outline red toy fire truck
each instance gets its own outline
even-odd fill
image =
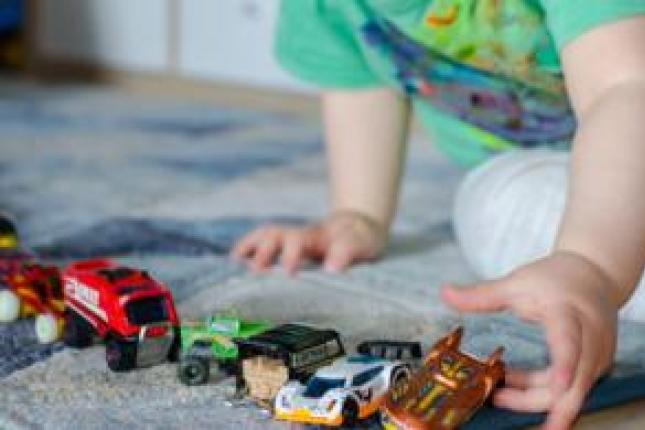
[[[12,322],[21,317],[30,317],[35,316],[35,330],[38,341],[42,343],[50,343],[59,339],[63,331],[64,319],[64,304],[60,273],[57,267],[25,262],[20,258],[11,258],[5,259],[0,257],[5,264],[0,264],[4,270],[0,274],[0,322]]]
[[[163,285],[151,277],[147,272],[119,265],[111,260],[95,259],[73,263],[64,270],[63,275],[65,294],[65,303],[67,307],[64,341],[69,346],[80,348],[90,346],[96,336],[106,342],[106,363],[112,371],[125,371],[159,363],[166,360],[177,361],[180,347],[179,323],[171,292]]]

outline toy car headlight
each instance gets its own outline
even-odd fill
[[[287,409],[291,408],[291,402],[287,395],[285,395],[283,394],[280,398],[280,406]]]
[[[333,410],[337,403],[337,401],[336,399],[332,399],[328,404],[326,408],[327,412],[331,412]]]

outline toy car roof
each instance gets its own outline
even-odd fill
[[[358,373],[391,363],[390,361],[371,356],[361,355],[355,355],[357,356],[343,357],[338,359],[330,365],[321,368],[316,371],[315,376],[325,378],[352,378]]]
[[[92,281],[92,286],[97,287],[118,295],[124,295],[139,291],[164,289],[163,285],[152,279],[146,271],[120,265],[114,261],[107,259],[92,259],[73,263],[68,266],[65,271],[67,275],[89,277]]]
[[[241,341],[241,345],[245,345],[273,350],[280,347],[289,352],[297,352],[322,344],[331,340],[338,340],[340,336],[337,331],[330,329],[318,329],[308,326],[297,324],[282,324],[257,335],[251,337],[245,341]]]

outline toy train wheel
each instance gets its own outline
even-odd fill
[[[128,341],[111,338],[106,342],[106,359],[108,367],[113,371],[118,372],[130,371],[136,367],[136,344]]]
[[[65,315],[65,328],[63,338],[64,343],[68,346],[76,348],[84,348],[90,346],[93,341],[94,328],[83,318],[75,312],[68,310]]]
[[[184,384],[192,386],[205,384],[208,380],[210,376],[210,363],[206,358],[200,357],[185,357],[180,362],[178,370],[178,375],[180,379]]]
[[[358,421],[359,410],[358,405],[354,400],[349,399],[345,401],[342,410],[342,425],[345,426],[352,427],[356,425]]]
[[[18,296],[11,290],[0,290],[0,321],[5,323],[10,322],[17,320],[20,314],[20,300]]]
[[[57,318],[51,314],[40,314],[36,316],[35,323],[35,328],[37,340],[42,344],[52,343],[58,340],[61,334],[61,326]]]

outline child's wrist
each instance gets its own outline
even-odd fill
[[[609,271],[591,257],[581,252],[575,250],[564,248],[558,248],[553,251],[554,256],[562,255],[563,256],[576,259],[580,265],[581,269],[589,273],[593,274],[597,277],[602,280],[601,284],[605,286],[612,305],[618,311],[629,297],[630,293],[626,293],[624,288],[622,288]]]
[[[373,228],[386,234],[389,230],[391,222],[389,218],[373,215],[361,210],[350,208],[336,208],[330,213],[329,218],[352,217],[360,220]]]

